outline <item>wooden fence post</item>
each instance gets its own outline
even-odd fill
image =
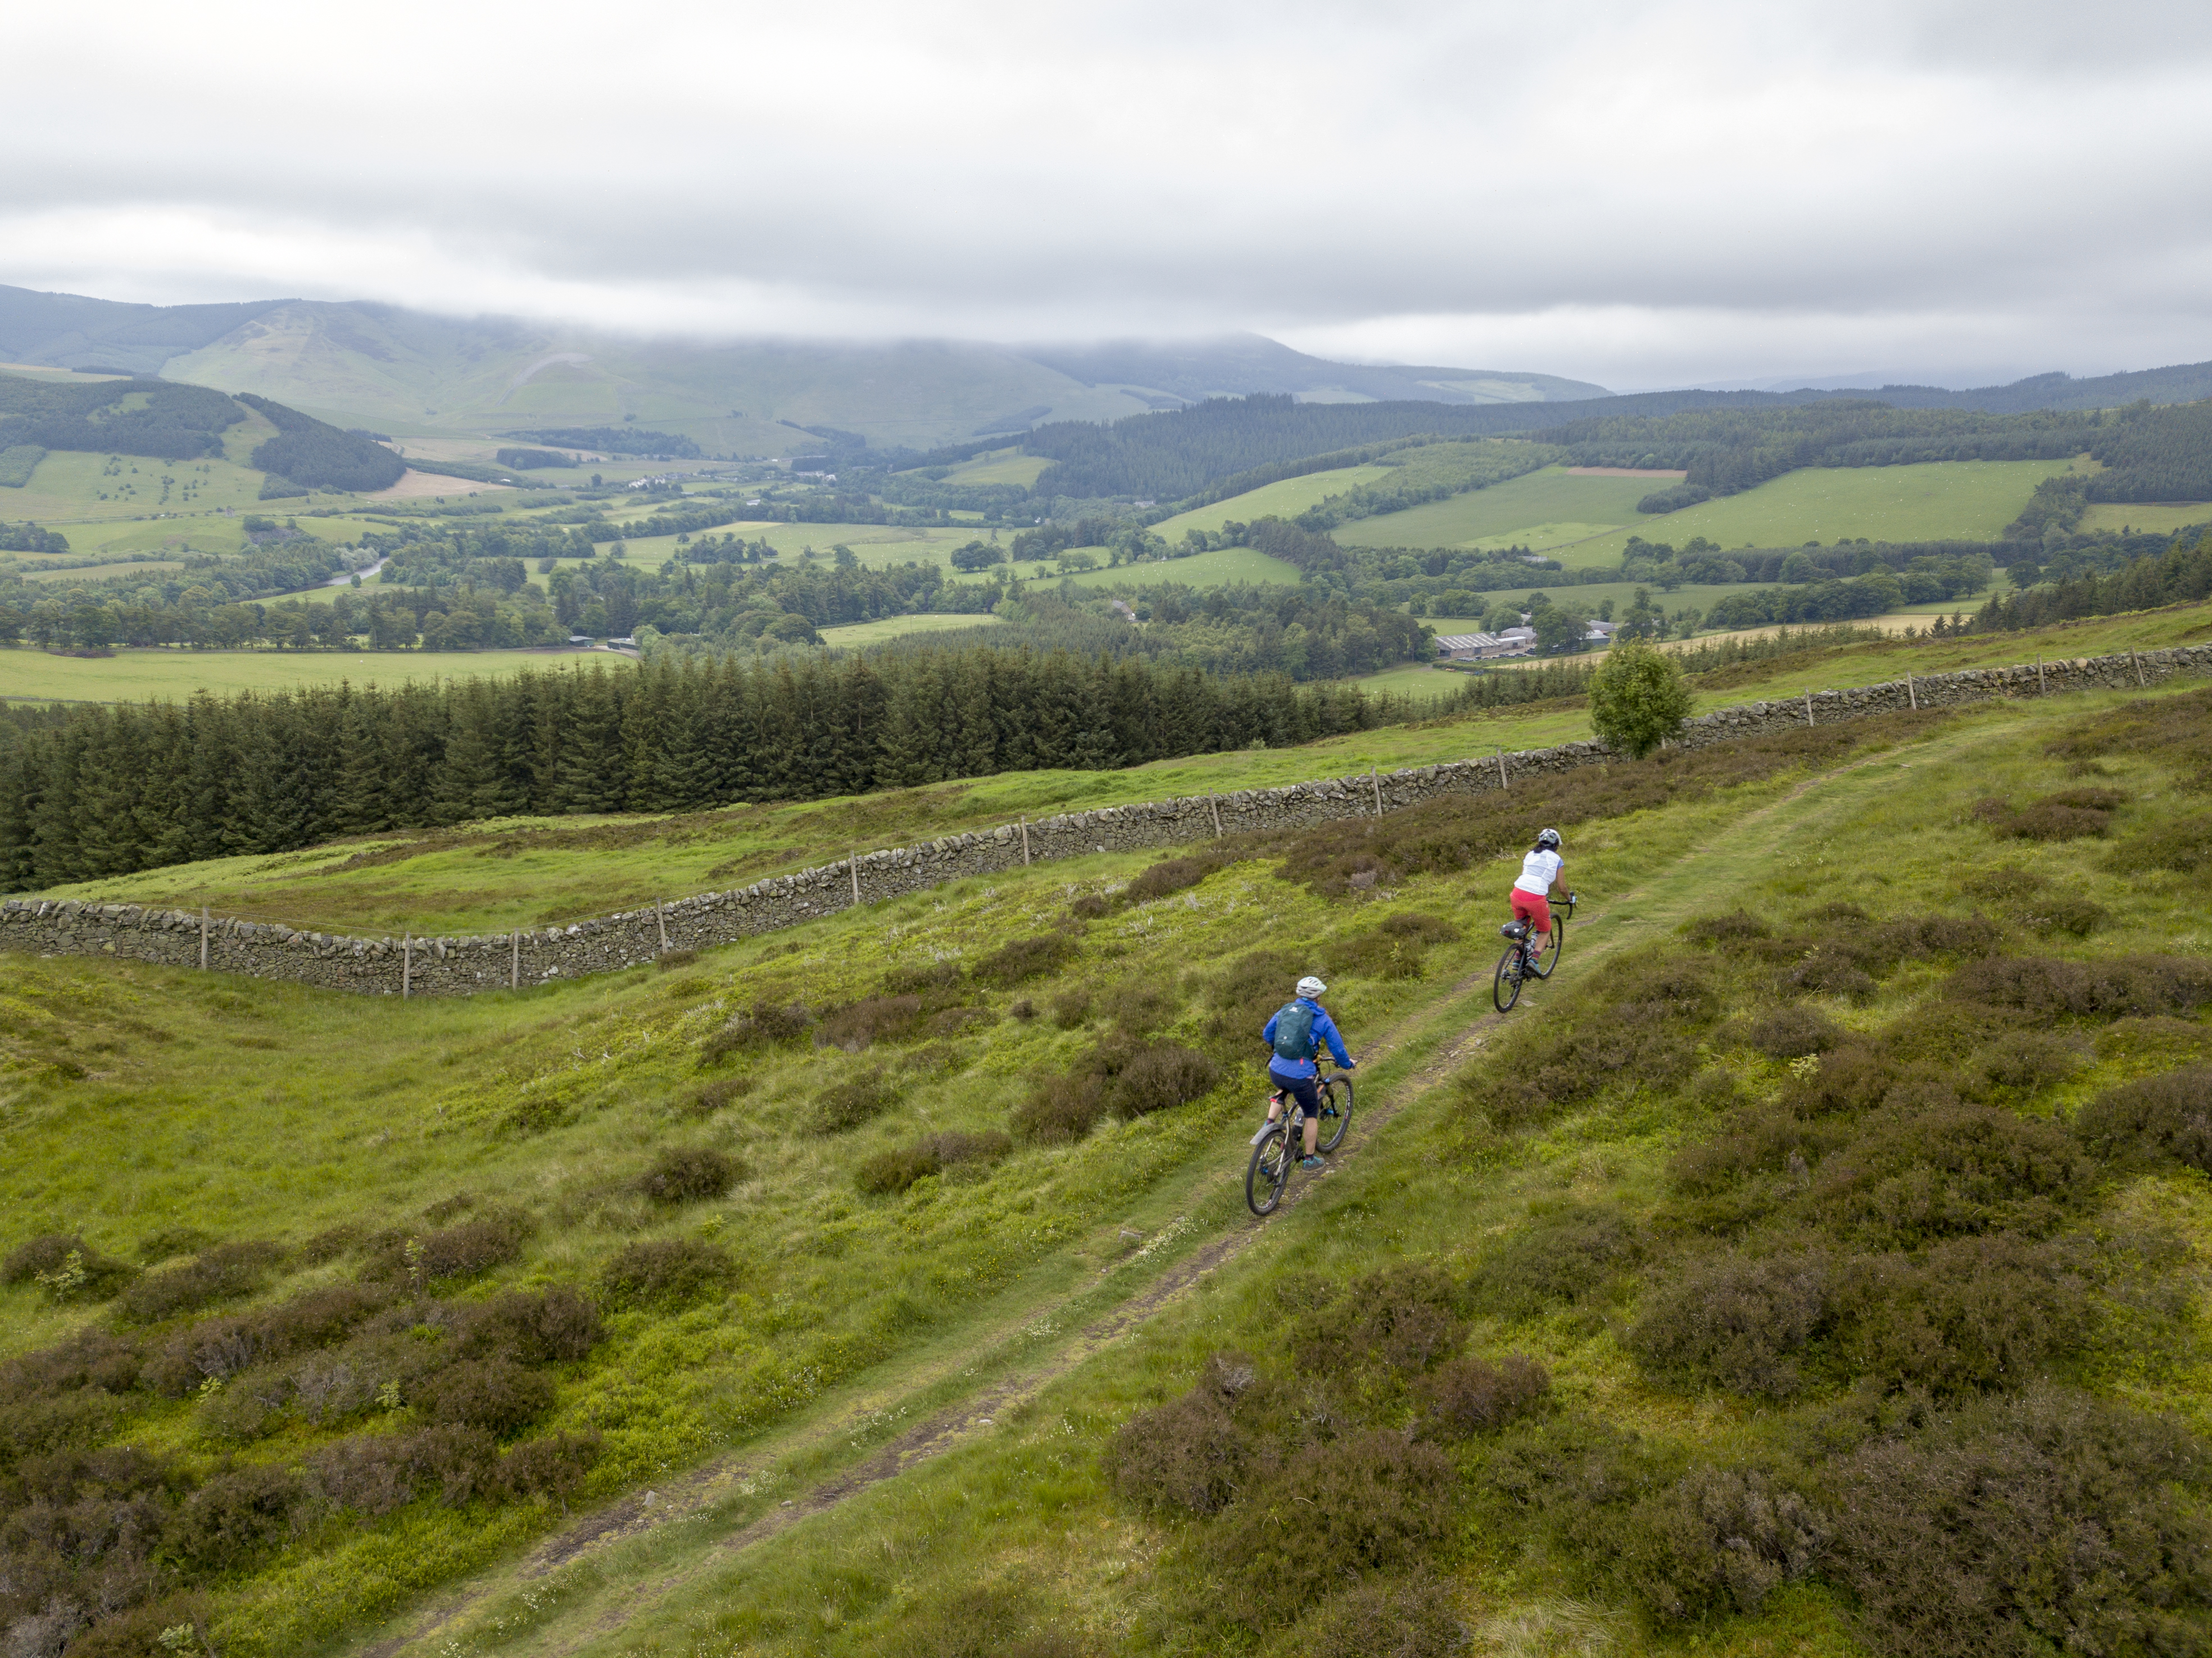
[[[1209,803],[1211,810],[1215,835],[1218,839],[1223,833],[1217,795],[1209,791]]]
[[[2039,655],[2037,661],[2037,669],[2039,695],[2047,695],[2047,687],[2045,683],[2044,659]]]
[[[1907,678],[1909,701],[1911,709],[1917,711],[1917,693],[1914,687],[1913,676],[1908,671]]]
[[[2139,688],[2147,688],[2147,683],[2140,659],[2135,648],[2131,647],[2130,650],[2130,661],[2138,680]]]
[[[1804,702],[1809,727],[1815,724],[1811,695],[1808,688],[1804,694]]]
[[[201,908],[199,930],[199,967],[203,971],[209,968],[210,948],[210,925],[208,907],[204,904]]]
[[[1029,867],[1031,859],[1029,833],[1025,817],[1019,820],[1024,866]]]
[[[404,935],[403,946],[403,999],[411,997],[411,930]]]
[[[670,948],[665,919],[665,900],[656,898],[656,919],[661,950],[665,953]]]
[[[1370,781],[1374,794],[1376,814],[1379,818],[1383,813],[1383,804],[1379,785],[1379,769],[1370,767]]]
[[[1496,759],[1502,792],[1509,788],[1507,769],[1501,747],[1497,751]]]
[[[857,908],[861,902],[860,887],[858,872],[858,855],[856,848],[848,852],[848,872],[850,876],[853,905]]]
[[[513,932],[511,938],[511,958],[510,988],[519,987],[520,930]]]

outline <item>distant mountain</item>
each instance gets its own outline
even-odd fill
[[[498,317],[453,318],[374,303],[271,300],[224,305],[153,307],[0,286],[0,360],[63,367],[105,367],[270,398],[341,426],[368,426],[399,437],[500,439],[527,430],[639,424],[684,435],[711,454],[787,455],[839,434],[858,434],[879,447],[927,448],[1022,434],[1040,424],[1103,421],[1185,406],[1217,395],[1285,394],[1303,404],[1431,403],[1482,416],[1453,429],[1522,430],[1553,422],[1563,402],[1579,416],[1861,396],[1908,407],[1958,407],[1996,412],[2094,407],[2147,398],[2164,404],[2212,397],[2212,363],[2079,380],[2057,374],[1963,392],[1906,385],[1875,390],[1682,391],[1616,398],[1598,385],[1524,371],[1334,363],[1252,334],[1191,342],[1011,345],[920,341],[871,343],[647,338]]]
[[[411,436],[497,437],[527,429],[641,422],[682,433],[713,453],[786,454],[814,433],[856,432],[878,446],[928,446],[993,434],[1016,435],[1044,421],[1104,421],[1222,396],[1274,392],[1315,402],[1426,399],[1462,405],[1604,396],[1601,386],[1534,374],[1449,367],[1382,367],[1329,362],[1249,334],[1179,345],[1012,346],[948,342],[839,343],[650,339],[499,318],[456,319],[378,304],[278,300],[228,306],[149,307],[0,287],[0,358],[58,367],[108,367],[274,398],[334,420]]]
[[[0,360],[63,367],[101,367],[142,374],[157,374],[169,360],[208,345],[285,301],[161,307],[36,291],[0,285]]]

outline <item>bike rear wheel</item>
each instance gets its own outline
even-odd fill
[[[1255,1216],[1267,1216],[1279,1206],[1293,1159],[1285,1127],[1280,1121],[1269,1126],[1253,1150],[1246,1181],[1247,1205]]]
[[[1317,1150],[1323,1154],[1332,1152],[1343,1142],[1353,1109],[1353,1084],[1348,1078],[1333,1077],[1322,1083]]]
[[[1498,962],[1493,985],[1493,1000],[1497,1010],[1502,1013],[1510,1010],[1516,1001],[1522,985],[1522,957],[1516,945],[1506,950]]]

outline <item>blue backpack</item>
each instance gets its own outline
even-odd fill
[[[1316,1016],[1315,1009],[1296,1000],[1279,1010],[1275,1017],[1276,1032],[1273,1050],[1276,1056],[1285,1060],[1302,1061],[1312,1059],[1315,1049],[1313,1030]]]

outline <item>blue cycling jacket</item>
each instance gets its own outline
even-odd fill
[[[1340,1033],[1325,1008],[1308,998],[1297,998],[1295,1001],[1314,1010],[1312,1032],[1317,1053],[1321,1043],[1325,1042],[1336,1062],[1342,1066],[1350,1066],[1351,1060]],[[1310,1058],[1290,1061],[1271,1053],[1270,1070],[1279,1076],[1308,1078],[1317,1075],[1318,1066]],[[1261,1035],[1273,1048],[1279,1012],[1269,1019]]]

